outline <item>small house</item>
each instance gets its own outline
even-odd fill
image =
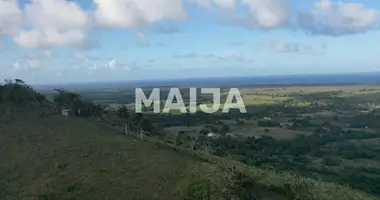
[[[63,116],[70,116],[71,114],[71,109],[62,108],[61,111]]]
[[[219,138],[219,134],[212,133],[208,133],[207,136],[207,137],[215,139]]]

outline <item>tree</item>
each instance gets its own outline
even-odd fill
[[[154,125],[153,125],[149,119],[142,119],[139,124],[140,128],[145,131],[153,132],[155,129]]]
[[[80,109],[79,108],[81,103],[82,105],[83,103],[82,97],[79,94],[72,92],[60,89],[54,89],[54,91],[59,92],[53,97],[53,101],[55,102],[59,109],[63,108],[68,108],[74,110]]]
[[[260,120],[259,122],[258,120],[258,125],[262,127],[277,127],[281,124],[279,122],[272,120]]]
[[[0,102],[18,103],[35,102],[33,103],[39,102],[44,100],[44,96],[35,91],[32,87],[24,83],[24,81],[17,79],[14,81],[10,79],[5,79],[5,84],[1,85],[0,90]],[[38,99],[40,101],[37,101],[37,97]]]
[[[199,132],[203,135],[206,135],[211,132],[207,129],[203,129]]]
[[[117,111],[117,116],[122,119],[129,119],[130,115],[128,109],[125,105],[122,105]]]
[[[194,150],[195,152],[197,143],[199,140],[199,135],[191,135],[190,137],[189,135],[190,143],[189,141],[190,148],[193,152]]]
[[[18,84],[24,84],[25,82],[23,80],[19,79],[15,79],[15,82]]]
[[[222,133],[229,133],[231,130],[230,126],[228,125],[223,125],[220,131]]]
[[[214,125],[211,129],[211,132],[214,133],[218,133],[219,131],[220,130],[216,127]]]
[[[341,162],[342,161],[338,158],[336,158],[331,156],[327,156],[323,158],[322,163],[323,164],[329,166],[339,166]]]

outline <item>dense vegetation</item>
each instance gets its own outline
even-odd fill
[[[244,93],[245,98],[248,102],[248,113],[242,114],[237,112],[210,114],[200,112],[193,114],[154,114],[146,113],[145,117],[151,121],[157,133],[161,133],[158,138],[169,144],[191,149],[206,151],[215,155],[234,159],[252,166],[279,171],[290,171],[305,176],[335,182],[353,187],[375,195],[380,195],[380,179],[378,175],[380,170],[379,147],[380,142],[378,105],[380,105],[379,87],[375,85],[365,85],[367,86],[301,87],[298,91],[297,87],[281,88],[246,89]],[[110,96],[102,94],[103,98],[117,99],[117,91]],[[91,98],[97,98],[89,92],[83,94]],[[218,137],[208,137],[208,133],[215,133]],[[284,137],[284,133],[294,135],[291,137]],[[125,90],[123,94],[133,95]],[[186,95],[186,88],[182,93]],[[263,103],[256,104],[257,100]],[[151,91],[147,88],[147,94]],[[210,102],[206,100],[200,103]]]
[[[50,101],[46,100],[45,96],[35,91],[21,80],[13,80],[0,85],[0,108],[6,111],[1,113],[0,194],[0,199],[176,199],[253,199],[376,199],[356,191],[334,184],[322,183],[299,177],[298,175],[308,176],[349,185],[372,194],[378,194],[379,188],[378,168],[343,166],[345,160],[366,159],[378,162],[379,149],[352,141],[364,141],[380,138],[376,131],[350,130],[327,121],[316,122],[313,118],[301,115],[307,111],[296,106],[272,105],[252,107],[250,112],[244,115],[234,112],[213,115],[202,113],[183,115],[154,115],[149,113],[141,114],[135,113],[124,104],[114,110],[92,101],[85,96],[61,89],[56,89]],[[312,134],[296,137],[290,140],[281,140],[268,136],[257,137],[234,134],[236,127],[248,127],[251,120],[257,121],[257,126],[263,128],[263,134],[270,133],[275,129],[302,130],[310,130]],[[375,110],[366,114],[354,115],[355,122],[368,129],[375,130],[377,116]],[[166,129],[177,126],[191,127],[201,125],[200,130],[195,132],[183,130],[173,133]],[[72,117],[61,117],[61,109],[70,109]],[[279,116],[287,115],[289,119],[285,128]],[[326,105],[315,104],[313,110],[325,109]],[[250,167],[221,157],[231,158],[252,166]],[[139,137],[140,141],[133,137],[124,137],[116,132]],[[333,117],[335,121],[347,120],[340,117]],[[270,168],[277,173],[256,168]],[[209,137],[210,132],[215,133],[219,137]],[[290,170],[297,174],[282,173]],[[110,127],[101,126],[96,120]],[[312,97],[313,102],[320,97]]]

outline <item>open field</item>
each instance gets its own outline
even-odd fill
[[[347,101],[345,103],[349,105],[353,104],[360,109],[355,111],[347,109],[343,109],[339,108],[340,111],[324,109],[317,111],[310,110],[309,112],[303,112],[300,116],[307,117],[312,117],[311,123],[320,123],[327,121],[341,126],[346,129],[350,128],[348,122],[352,116],[362,112],[366,112],[371,109],[374,109],[380,106],[377,102],[380,98],[380,85],[369,84],[365,85],[335,85],[329,86],[325,85],[319,86],[291,86],[259,87],[255,88],[251,87],[248,88],[244,87],[240,88],[241,93],[248,112],[255,115],[257,111],[257,107],[277,105],[303,107],[308,111],[307,108],[315,106],[326,107],[332,104],[335,98],[342,98]],[[127,88],[103,88],[79,91],[83,97],[92,101],[108,105],[109,109],[113,110],[125,104],[130,110],[134,110],[134,88]],[[233,126],[232,131],[233,134],[239,134],[249,136],[256,136],[267,135],[279,138],[292,138],[291,135],[296,136],[300,134],[310,134],[311,130],[287,130],[284,126],[281,128],[272,128],[266,133],[263,128],[258,128],[257,123],[260,118],[246,119],[244,126]],[[161,109],[163,109],[169,88],[161,88]],[[275,118],[284,125],[288,123],[294,116],[285,116],[283,115]],[[186,101],[188,89],[187,88],[182,88],[182,96]],[[145,95],[150,96],[151,88],[144,88]],[[170,110],[172,114],[180,115],[179,110]],[[146,113],[152,112],[153,106],[146,111]],[[213,104],[201,102],[209,107]],[[196,125],[194,128],[199,131],[199,125]],[[228,91],[228,88],[222,88],[222,91]],[[186,106],[186,110],[190,111],[190,106]],[[340,121],[333,120],[334,117],[340,119]],[[224,98],[228,93],[223,93]],[[200,111],[199,106],[195,110]],[[374,131],[371,129],[365,129],[368,131]],[[218,106],[222,109],[223,105]]]

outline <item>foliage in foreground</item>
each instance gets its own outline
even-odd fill
[[[28,85],[23,81],[19,79],[14,79],[16,80],[5,80],[5,84],[0,84],[0,103],[12,103],[17,104],[31,102],[36,102],[40,103],[44,101],[45,100],[45,96],[35,91],[32,87]]]

